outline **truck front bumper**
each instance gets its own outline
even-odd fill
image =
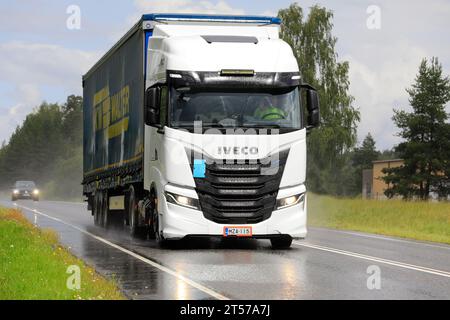
[[[164,196],[160,198],[159,210],[162,233],[165,239],[180,239],[189,236],[223,236],[223,231],[225,226],[236,226],[232,224],[220,224],[206,219],[201,211],[191,209],[167,202]],[[290,207],[274,211],[269,219],[255,224],[238,225],[241,226],[248,226],[252,227],[252,235],[257,238],[271,238],[277,236],[289,236],[295,239],[306,238],[307,230],[306,224],[307,220],[306,203],[307,199],[305,194],[304,202]]]

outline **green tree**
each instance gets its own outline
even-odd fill
[[[400,131],[399,136],[405,140],[394,148],[404,161],[404,165],[397,168],[384,169],[386,176],[384,180],[391,185],[385,192],[388,197],[399,195],[406,199],[416,197],[423,200],[427,200],[431,192],[436,192],[440,198],[447,198],[450,191],[450,181],[449,177],[450,165],[450,125],[447,121],[448,117],[444,106],[450,101],[450,81],[448,76],[444,77],[442,73],[442,66],[434,56],[430,63],[424,58],[421,63],[414,84],[407,91],[410,97],[409,102],[413,109],[412,112],[394,110],[393,120]]]
[[[399,159],[399,155],[396,152],[394,148],[392,149],[386,149],[382,151],[381,152],[379,155],[378,160],[388,160]]]
[[[81,195],[82,165],[82,97],[70,95],[64,105],[43,103],[27,116],[22,125],[18,126],[7,143],[3,143],[0,149],[0,183],[3,188],[10,188],[15,180],[34,180],[39,186],[44,188],[44,197],[73,198]]]
[[[63,123],[63,128],[64,136],[69,140],[71,144],[78,145],[82,146],[82,127],[83,123],[82,102],[82,96],[69,95],[66,102],[62,107]]]
[[[27,116],[22,126],[18,126],[12,135],[7,146],[3,146],[1,165],[2,183],[11,186],[15,180],[34,180],[39,183],[47,177],[55,158],[59,156],[63,143],[63,138],[61,134],[61,113],[58,104],[49,104],[44,102],[32,113]]]
[[[338,194],[342,191],[341,171],[346,170],[348,158],[344,154],[352,148],[356,141],[356,130],[360,117],[359,111],[353,107],[353,97],[348,93],[349,87],[349,81],[348,76],[349,66],[348,62],[338,62],[335,47],[337,38],[332,35],[333,21],[333,15],[331,11],[317,5],[312,7],[308,16],[304,18],[303,9],[296,2],[287,8],[279,11],[278,15],[282,20],[280,37],[291,46],[297,59],[302,81],[310,84],[318,89],[321,109],[321,129],[311,131],[308,141],[308,182],[310,189],[316,192]]]
[[[53,178],[47,185],[48,192],[58,198],[66,198],[73,199],[79,197],[82,193],[82,188],[81,183],[83,174],[82,169],[82,159],[83,152],[82,147],[83,127],[82,96],[69,95],[66,102],[61,108],[62,112],[62,125],[63,135],[67,141],[65,151],[54,163]]]
[[[376,145],[375,141],[370,133],[368,133],[362,143],[360,147],[355,148],[352,159],[353,165],[355,169],[355,189],[359,191],[361,190],[362,182],[362,173],[364,169],[371,169],[373,165],[372,164],[373,161],[377,160],[380,154],[376,149]]]

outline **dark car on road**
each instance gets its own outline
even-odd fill
[[[36,186],[36,184],[32,181],[17,181],[14,186],[12,191],[11,200],[15,201],[19,199],[31,199],[35,201],[39,201],[39,191]]]

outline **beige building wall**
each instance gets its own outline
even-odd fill
[[[382,171],[383,168],[390,168],[402,166],[404,162],[402,159],[395,159],[393,160],[382,160],[373,162],[373,177],[372,194],[372,198],[377,199],[387,199],[383,192],[389,187],[381,178],[386,175]]]
[[[372,195],[373,189],[372,191],[373,185],[373,170],[371,169],[364,169],[362,173],[362,197],[365,199],[370,199],[374,196]]]

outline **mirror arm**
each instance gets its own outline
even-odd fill
[[[299,85],[300,88],[310,90],[317,91],[314,87],[307,83],[303,83]]]

